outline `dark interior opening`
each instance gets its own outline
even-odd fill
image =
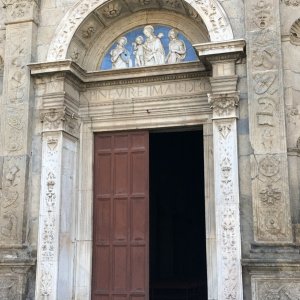
[[[150,133],[150,140],[150,300],[192,300],[207,299],[206,253],[205,236],[205,216],[204,183],[203,138],[202,130],[191,131],[162,133]]]

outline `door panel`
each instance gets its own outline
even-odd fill
[[[100,134],[95,134],[94,153],[95,157],[94,168],[93,251],[92,300],[147,300],[149,292],[148,274],[149,257],[148,259],[149,230],[148,226],[149,222],[149,185],[148,181],[149,173],[149,141],[148,132],[126,132],[128,133]]]

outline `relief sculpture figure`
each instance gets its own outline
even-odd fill
[[[140,67],[144,66],[144,44],[143,46],[144,39],[142,36],[138,36],[137,38],[136,36],[135,42],[131,45],[133,45],[133,53],[135,56],[135,65],[136,67]]]
[[[154,27],[150,25],[148,25],[144,27],[144,31],[143,31],[146,37],[146,40],[144,44],[144,65],[147,66],[160,65],[165,63],[165,53],[164,48],[160,39],[163,35],[161,33],[156,36],[155,37],[154,31]]]
[[[185,59],[186,55],[186,48],[185,43],[181,40],[178,39],[178,33],[175,29],[171,29],[168,34],[169,40],[170,38],[169,47],[169,52],[166,59],[166,63],[170,64],[179,63],[183,61]]]
[[[126,48],[125,47],[126,43],[127,45],[127,38],[125,37],[121,37],[117,42],[117,44],[115,48],[111,51],[110,56],[111,54],[112,69],[116,69],[127,68],[132,66],[132,63],[130,58],[130,54]]]

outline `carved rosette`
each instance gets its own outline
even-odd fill
[[[254,238],[256,242],[271,243],[279,242],[283,243],[292,241],[292,233],[290,212],[286,136],[282,74],[281,59],[281,46],[279,21],[278,17],[279,5],[275,0],[252,0],[246,3],[247,21],[247,30],[252,33],[249,35],[248,76],[250,141],[254,154],[251,160],[254,231]]]

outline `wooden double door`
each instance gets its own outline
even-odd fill
[[[149,155],[149,132],[135,132],[104,134],[96,134],[94,142],[94,176],[93,239],[93,264],[92,287],[92,300],[147,300],[149,296],[149,264],[148,260],[149,254]]]

